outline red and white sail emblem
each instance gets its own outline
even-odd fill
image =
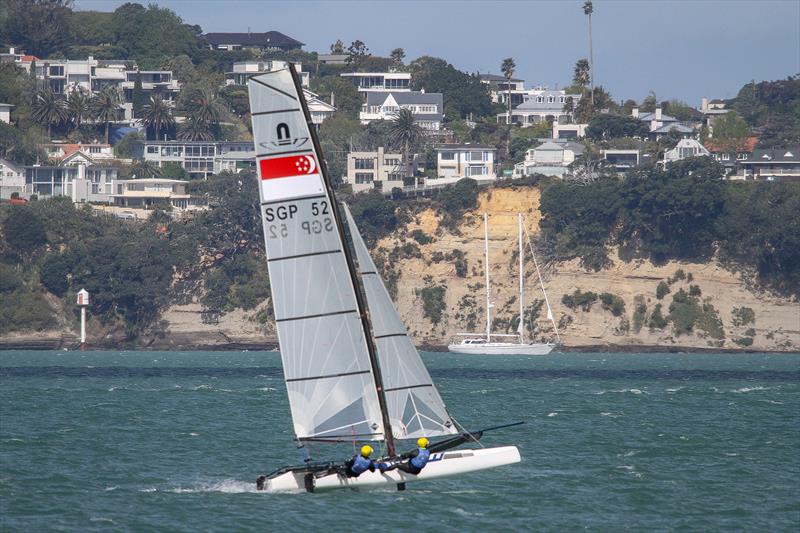
[[[315,156],[311,154],[282,157],[266,159],[262,159],[259,163],[260,177],[263,180],[301,176],[314,174],[318,173],[318,165]]]

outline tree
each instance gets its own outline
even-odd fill
[[[214,136],[206,122],[201,121],[194,117],[190,117],[189,119],[179,126],[177,136],[178,140],[189,141],[210,141],[214,139]]]
[[[7,0],[5,8],[8,16],[7,31],[6,38],[2,40],[7,43],[12,43],[24,49],[28,53],[41,57],[52,57],[54,53],[65,52],[68,45],[72,40],[71,26],[69,21],[71,13],[70,8],[72,4],[72,0]]]
[[[67,119],[67,113],[64,101],[57,96],[51,89],[48,88],[38,92],[35,97],[32,109],[32,116],[35,121],[47,127],[47,134],[49,139],[51,136],[51,129],[53,125],[57,125],[63,122]]]
[[[732,110],[713,121],[712,132],[713,144],[719,149],[731,154],[746,150],[747,139],[750,135],[750,131],[748,125],[739,115],[736,111]]]
[[[402,147],[403,153],[403,165],[408,177],[411,173],[410,149],[418,142],[422,135],[422,131],[420,127],[416,122],[413,113],[408,109],[402,108],[392,115],[392,123],[389,130],[389,134],[392,141],[395,145]]]
[[[335,43],[334,43],[330,46],[330,50],[331,54],[341,55],[346,53],[345,52],[344,43],[340,40],[342,39],[337,39]]]
[[[117,158],[135,158],[144,139],[139,132],[131,132],[122,137],[114,146],[114,153]]]
[[[394,67],[397,68],[402,67],[404,64],[405,52],[403,48],[394,48],[390,53],[390,58],[392,62]]]
[[[213,89],[206,87],[200,87],[190,91],[184,110],[188,113],[189,117],[198,123],[210,128],[219,124],[222,111],[221,103]]]
[[[591,27],[591,16],[593,12],[593,4],[591,0],[586,0],[583,5],[583,12],[588,18],[589,40],[589,70],[592,70],[593,66],[592,28]],[[592,107],[594,107],[594,82],[593,75],[590,79],[591,85],[591,93]]]
[[[147,101],[147,97],[143,90],[141,75],[138,71],[135,76],[132,96],[133,118],[139,118]]]
[[[29,206],[13,206],[10,210],[3,224],[3,232],[6,242],[18,250],[27,252],[34,248],[47,242],[47,236],[42,221]]]
[[[369,50],[365,43],[359,40],[357,40],[352,42],[350,46],[347,49],[348,56],[346,60],[347,64],[356,69],[360,67],[364,59],[370,56]]]
[[[152,130],[156,139],[158,139],[163,128],[173,126],[175,122],[171,112],[171,107],[159,95],[152,95],[149,103],[143,109],[142,120],[148,130]]]
[[[657,96],[655,92],[651,90],[642,102],[640,109],[641,112],[654,112],[658,104]]]
[[[146,179],[161,177],[161,168],[156,163],[142,159],[140,159],[128,169],[128,175],[134,179]]]
[[[72,123],[75,130],[79,130],[84,120],[91,117],[91,100],[87,93],[79,86],[71,91],[67,99],[66,108],[68,120]]]
[[[429,56],[423,56],[412,61],[409,66],[412,76],[412,90],[419,90],[424,89],[429,92],[439,92],[443,94],[446,118],[450,120],[466,117],[473,113],[475,117],[492,116],[495,112],[491,99],[488,85],[481,82],[479,78],[458,70],[442,59]]]
[[[574,68],[573,81],[573,85],[581,88],[583,94],[585,94],[585,90],[591,79],[590,68],[589,62],[585,59],[578,59]]]
[[[507,58],[502,61],[501,67],[501,71],[506,79],[507,81],[507,109],[508,113],[507,122],[510,126],[512,122],[511,103],[511,81],[513,77],[516,65],[513,58]]]
[[[91,102],[91,106],[94,117],[105,124],[105,142],[109,143],[109,131],[110,123],[118,119],[121,109],[121,98],[118,90],[114,87],[108,87],[95,94]]]
[[[645,137],[650,130],[647,124],[636,118],[618,115],[617,114],[598,114],[592,117],[588,124],[586,131],[586,136],[594,141],[623,137]]]

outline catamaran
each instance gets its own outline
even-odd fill
[[[450,450],[462,444],[476,443],[484,431],[467,432],[453,420],[399,317],[348,209],[337,204],[297,73],[292,67],[254,76],[248,82],[254,140],[256,145],[262,221],[277,332],[296,441],[307,449],[312,442],[345,442],[382,441],[385,447],[384,463],[399,461],[395,440],[445,437],[429,446],[431,457],[426,467],[417,476],[400,470],[367,472],[353,478],[341,474],[336,462],[312,461],[309,455],[301,466],[285,467],[258,478],[257,488],[271,492],[315,491],[328,489],[394,486],[402,490],[407,482],[435,479],[520,462],[520,452],[515,446]],[[356,257],[346,243],[345,218]]]
[[[484,234],[486,302],[486,333],[460,333],[455,336],[461,340],[455,341],[448,345],[448,350],[455,353],[485,355],[547,355],[556,347],[556,343],[527,343],[524,334],[525,313],[524,292],[524,268],[523,225],[522,213],[518,215],[519,292],[518,296],[519,306],[519,319],[517,334],[498,334],[492,333],[492,319],[491,310],[494,306],[491,300],[488,233],[488,214],[484,212]],[[547,317],[552,323],[557,340],[560,345],[560,338],[538,264],[528,234],[528,246],[533,258],[547,310]]]

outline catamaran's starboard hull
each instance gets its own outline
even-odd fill
[[[343,488],[370,489],[394,486],[401,483],[429,480],[513,464],[521,461],[519,450],[514,446],[489,448],[456,450],[431,454],[429,462],[420,474],[414,476],[397,469],[383,473],[367,471],[356,478],[350,478],[334,473],[314,480],[314,492]],[[270,493],[295,492],[305,491],[305,474],[301,473],[287,472],[266,481],[265,490]]]
[[[470,345],[466,344],[457,343],[448,345],[448,351],[455,353],[477,355],[548,355],[554,348],[556,344],[529,344],[507,343],[477,344]]]

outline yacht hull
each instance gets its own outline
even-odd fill
[[[496,343],[472,344],[466,344],[457,343],[448,345],[448,350],[453,353],[480,355],[547,355],[554,349],[556,345],[551,343],[543,344]]]

